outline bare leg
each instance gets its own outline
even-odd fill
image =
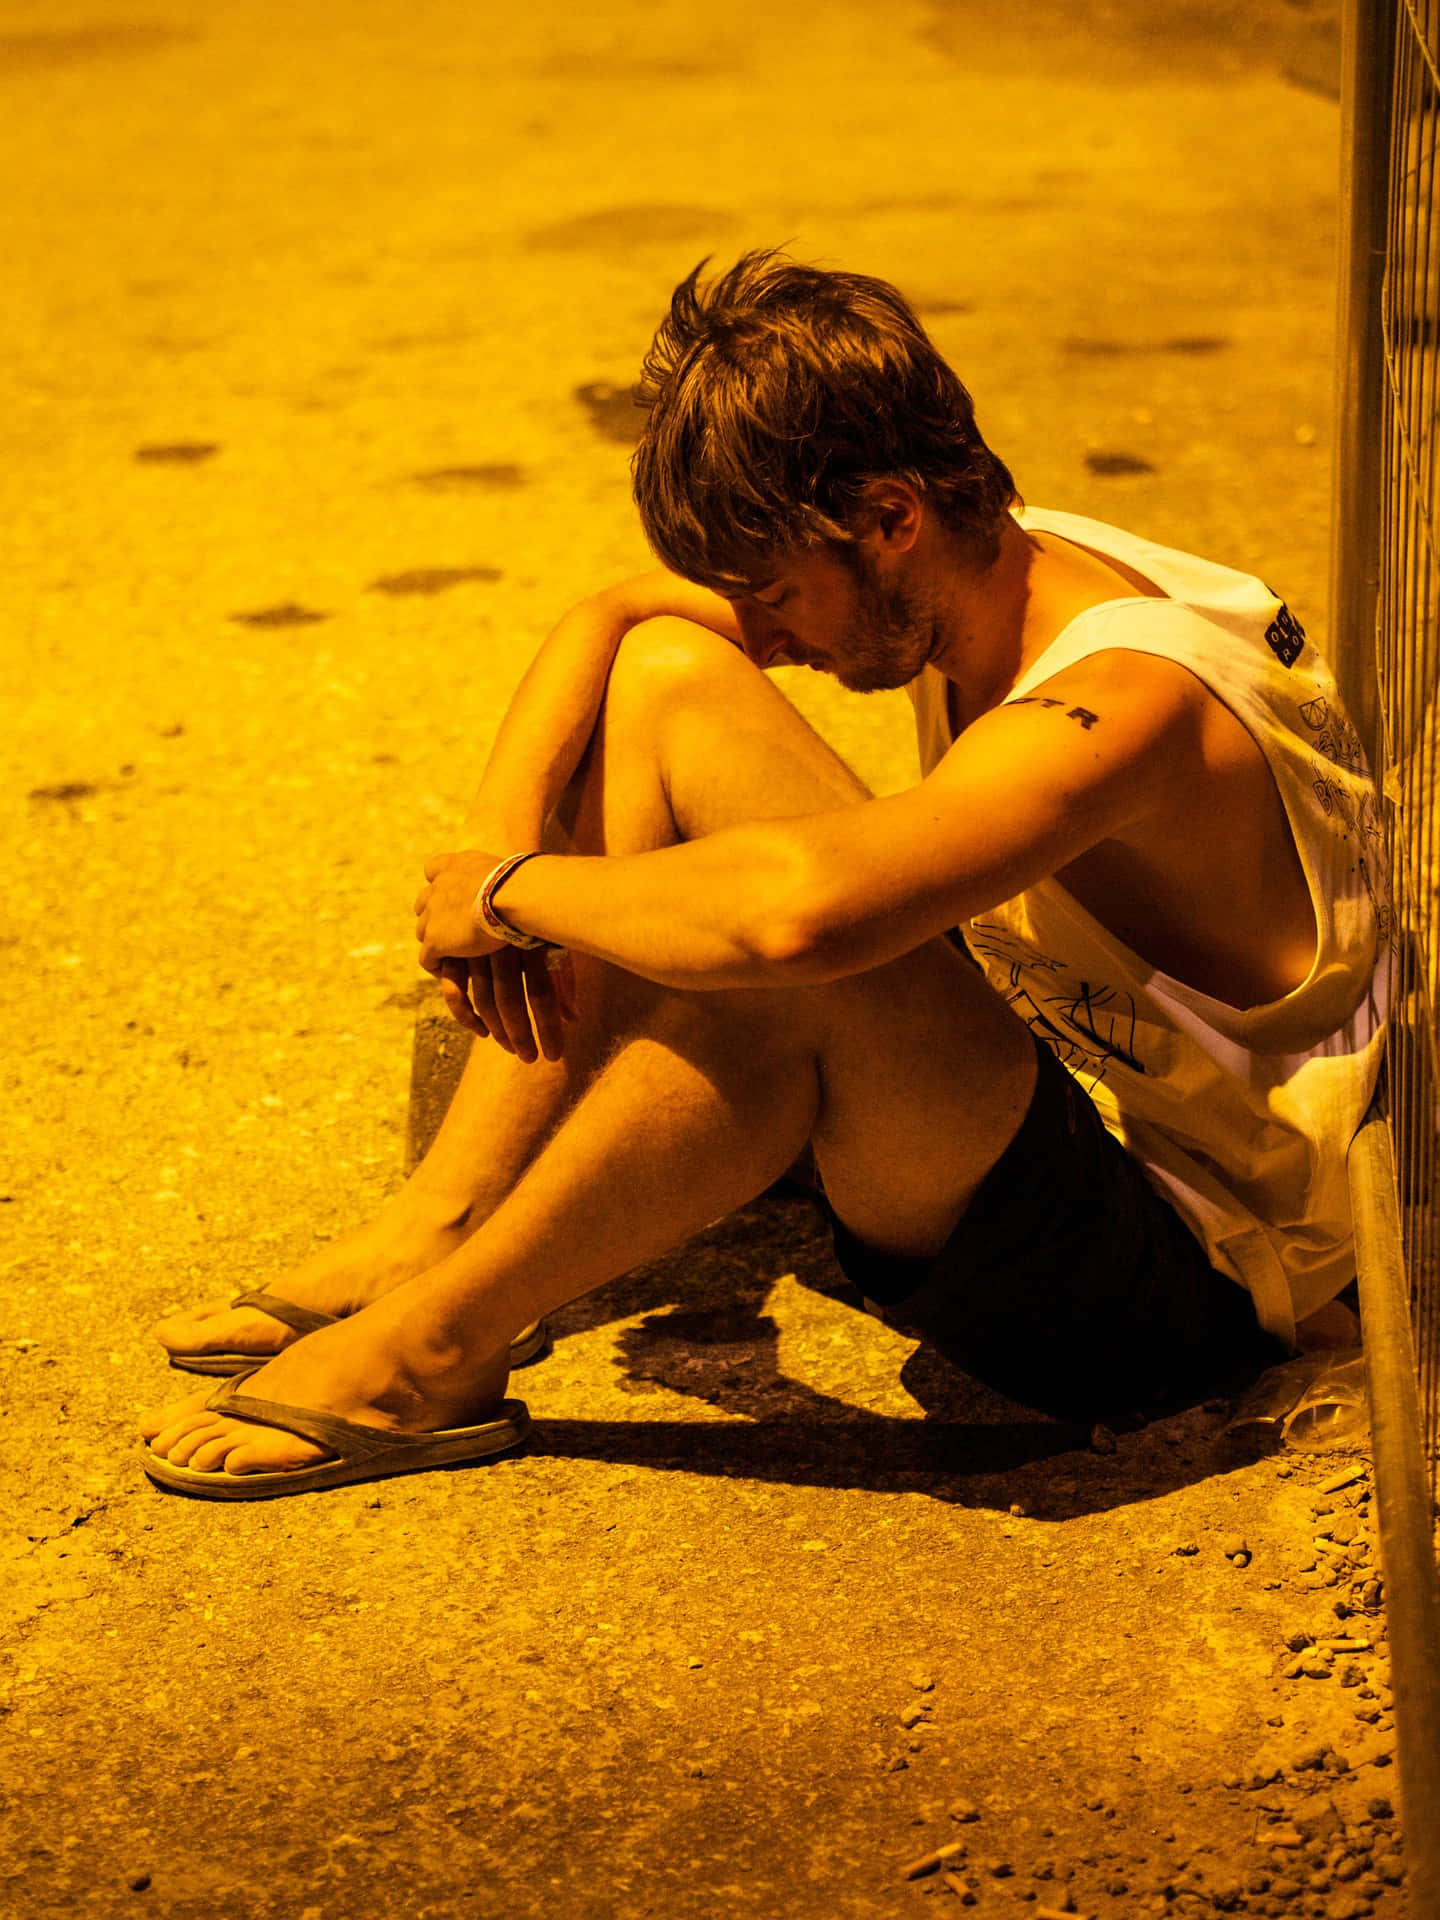
[[[621,650],[601,726],[552,837],[557,850],[622,853],[646,850],[742,821],[810,812],[865,798],[862,786],[770,683],[726,644],[679,621],[656,621],[635,632]],[[351,1313],[445,1259],[484,1221],[507,1194],[621,1035],[637,1026],[655,995],[648,985],[595,962],[579,960],[576,972],[582,1020],[568,1030],[564,1060],[525,1065],[488,1043],[477,1043],[444,1123],[423,1162],[372,1221],[317,1251],[273,1283],[277,1295],[335,1317]],[[240,1351],[264,1358],[292,1344],[297,1335],[262,1311],[230,1308],[232,1292],[162,1321],[154,1332],[168,1352]]]
[[[815,989],[686,995],[651,989],[631,1036],[478,1230],[427,1272],[280,1356],[254,1377],[253,1392],[393,1429],[421,1431],[485,1417],[503,1392],[509,1337],[529,1319],[660,1252],[765,1186],[810,1136],[838,1211],[861,1236],[883,1249],[919,1257],[939,1247],[1021,1119],[1034,1078],[1033,1048],[1024,1029],[943,940],[870,973]],[[144,1423],[157,1451],[202,1470],[254,1471],[306,1463],[319,1452],[304,1441],[198,1411],[199,1396]],[[652,744],[650,809],[663,805],[674,838],[719,762],[710,754],[699,786]],[[621,733],[627,687],[622,683],[577,806],[617,812],[622,796],[602,765]]]
[[[485,1419],[504,1395],[509,1337],[526,1321],[655,1256],[758,1191],[812,1138],[836,1210],[872,1244],[917,1258],[938,1249],[1021,1119],[1034,1078],[1033,1048],[1025,1030],[945,943],[938,942],[870,974],[807,991],[665,996],[650,1024],[600,1074],[510,1194],[467,1242],[434,1268],[333,1328],[307,1337],[255,1375],[253,1392],[400,1431],[422,1431]],[[199,1470],[255,1471],[306,1464],[320,1455],[308,1442],[200,1411],[200,1398],[153,1415],[143,1426],[156,1451]]]

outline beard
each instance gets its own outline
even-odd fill
[[[853,555],[857,590],[855,608],[849,624],[835,644],[832,673],[847,690],[863,693],[900,689],[916,678],[930,657],[938,641],[938,620],[933,602],[920,591],[899,581],[883,582],[864,554]]]

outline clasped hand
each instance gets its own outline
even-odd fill
[[[563,1024],[576,1018],[573,972],[569,957],[552,949],[521,950],[495,939],[475,920],[474,903],[481,884],[505,855],[468,851],[433,856],[425,865],[426,885],[414,901],[420,965],[438,979],[449,1011],[460,1025],[480,1037],[490,1037],[507,1052],[528,1063],[538,1058],[559,1059],[563,1052]]]

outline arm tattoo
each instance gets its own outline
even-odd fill
[[[1065,710],[1065,717],[1078,722],[1086,731],[1097,723],[1099,716],[1089,709],[1078,705]],[[1015,706],[1026,704],[1038,704],[1046,708],[1065,708],[1065,702],[1056,698],[1034,695],[1036,696],[1024,696],[1006,703]]]

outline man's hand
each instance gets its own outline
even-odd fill
[[[505,943],[492,936],[478,923],[474,910],[476,897],[483,882],[504,856],[473,851],[435,855],[425,865],[426,884],[414,903],[422,968],[438,975],[442,960],[480,958],[502,949]]]
[[[568,955],[539,950],[524,952],[507,946],[492,954],[474,959],[446,958],[435,969],[448,1009],[459,1024],[481,1038],[490,1037],[506,1051],[529,1064],[539,1057],[557,1061],[563,1055],[563,1026],[577,1018],[572,964]]]
[[[479,1037],[489,1037],[524,1062],[562,1057],[563,1025],[576,1018],[572,969],[568,958],[543,950],[522,951],[494,938],[475,922],[474,903],[481,884],[503,856],[469,851],[434,856],[425,866],[427,883],[415,900],[420,965],[439,979],[447,1007],[457,1022]]]

